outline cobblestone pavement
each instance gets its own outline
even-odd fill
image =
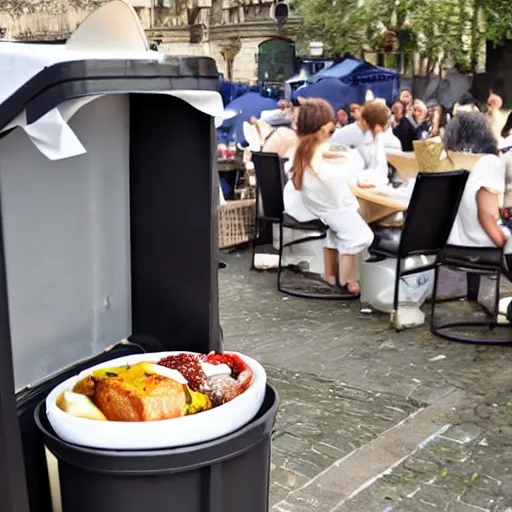
[[[273,444],[271,500],[272,512],[394,511],[512,512],[512,347],[466,345],[447,342],[431,336],[426,326],[398,333],[390,329],[387,315],[364,315],[359,313],[359,303],[300,299],[284,296],[276,291],[276,273],[249,271],[250,256],[247,250],[221,255],[228,266],[219,272],[221,313],[226,348],[247,353],[262,362],[281,397]],[[443,316],[471,314],[468,303],[456,301],[440,306]]]

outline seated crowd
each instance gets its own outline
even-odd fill
[[[440,136],[446,151],[482,155],[471,170],[449,241],[453,245],[506,247],[511,232],[501,223],[500,209],[504,206],[504,196],[506,189],[506,162],[512,153],[506,150],[512,146],[512,115],[503,114],[501,98],[492,93],[488,100],[488,109],[485,114],[479,111],[475,100],[468,94],[464,95],[448,115],[441,106],[431,101],[428,105],[420,100],[415,100],[409,90],[402,90],[398,100],[389,108],[384,101],[376,99],[362,105],[352,104],[335,112],[330,104],[320,99],[301,99],[296,106],[288,104],[286,114],[291,121],[292,126],[265,130],[265,124],[253,119],[252,123],[258,128],[263,143],[262,151],[274,152],[287,159],[286,168],[288,179],[284,189],[285,212],[300,222],[320,219],[329,227],[324,248],[325,280],[332,286],[357,296],[360,290],[357,280],[357,255],[372,245],[373,232],[360,215],[358,199],[352,194],[351,185],[380,192],[391,189],[386,151],[413,151],[413,141]]]

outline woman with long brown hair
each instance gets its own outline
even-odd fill
[[[332,285],[339,284],[344,292],[359,296],[360,288],[356,280],[357,255],[370,245],[373,240],[373,233],[358,213],[358,202],[349,189],[350,169],[345,160],[345,156],[329,150],[329,140],[335,128],[335,118],[333,110],[329,103],[320,99],[307,99],[303,103],[298,115],[297,123],[298,145],[294,156],[291,179],[296,190],[300,191],[304,204],[309,211],[329,226],[324,252],[325,262],[325,279]]]

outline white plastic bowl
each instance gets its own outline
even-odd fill
[[[254,376],[251,386],[243,393],[231,401],[213,409],[193,415],[167,420],[148,422],[119,422],[101,421],[75,417],[59,409],[55,402],[62,392],[71,390],[79,379],[97,369],[135,364],[143,361],[156,362],[166,356],[181,354],[183,351],[131,355],[119,358],[97,365],[78,375],[67,380],[55,388],[48,396],[46,401],[47,415],[50,423],[57,435],[64,441],[78,445],[96,448],[119,450],[130,450],[168,448],[206,442],[233,432],[240,428],[252,420],[259,410],[264,400],[266,384],[266,373],[263,367],[255,360],[245,355],[233,352],[242,358],[252,371]]]

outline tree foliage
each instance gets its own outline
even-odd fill
[[[509,0],[486,0],[481,3],[485,14],[487,25],[486,35],[488,40],[496,44],[501,43],[512,32],[512,2]]]
[[[504,41],[512,26],[512,0],[293,0],[293,6],[304,19],[304,30],[300,38],[303,48],[309,40],[323,40],[326,52],[332,54],[350,51],[359,56],[362,49],[373,50],[383,49],[383,35],[391,30],[395,32],[400,42],[401,51],[416,51],[433,63],[438,62],[448,56],[461,66],[467,68],[474,66],[483,39],[496,43]]]

